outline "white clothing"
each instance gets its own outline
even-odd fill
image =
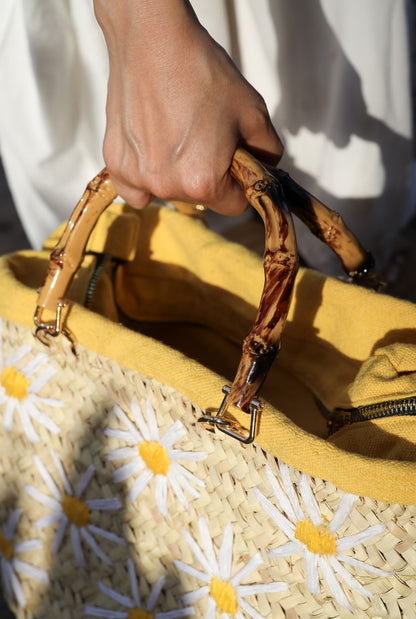
[[[381,264],[387,259],[400,229],[416,212],[416,205],[409,202],[412,156],[412,117],[406,0],[245,0],[193,0],[193,5],[201,21],[217,41],[233,55],[246,77],[263,96],[287,149],[281,164],[294,178],[340,213],[366,246],[371,248]],[[105,122],[106,79],[108,70],[105,44],[93,13],[92,0],[57,0],[47,3],[42,0],[2,0],[2,22],[0,26],[0,84],[0,151],[15,203],[29,239],[38,248],[44,237],[62,220],[68,216],[87,183],[103,165],[101,151]],[[311,265],[328,272],[336,272],[337,259],[299,223],[297,227],[300,251]]]

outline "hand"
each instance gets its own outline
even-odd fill
[[[242,76],[225,52],[200,25],[189,3],[182,0],[95,0],[95,12],[106,39],[110,65],[107,105],[107,124],[104,142],[104,159],[117,192],[129,204],[138,208],[144,208],[153,197],[199,203],[224,214],[238,214],[247,207],[243,192],[228,172],[235,150],[240,144],[271,165],[276,165],[282,154],[282,145],[271,123],[264,101]]]

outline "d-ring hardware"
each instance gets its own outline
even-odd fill
[[[245,444],[249,444],[253,442],[256,434],[257,418],[263,407],[262,402],[257,399],[251,399],[249,406],[249,410],[245,412],[250,415],[250,426],[249,430],[242,425],[237,420],[229,418],[224,415],[227,409],[227,402],[231,389],[229,386],[225,385],[221,390],[225,395],[218,412],[214,415],[207,413],[199,418],[198,422],[205,424],[209,429],[217,427],[221,431]]]

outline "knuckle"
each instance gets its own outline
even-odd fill
[[[211,170],[203,168],[196,167],[191,168],[191,172],[184,175],[182,182],[185,195],[191,200],[196,202],[207,203],[215,201],[218,192],[219,180],[218,176]]]

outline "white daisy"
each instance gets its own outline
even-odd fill
[[[147,423],[139,406],[136,402],[131,402],[131,411],[134,417],[135,423],[131,421],[118,405],[114,405],[114,413],[126,429],[107,429],[105,434],[122,440],[131,445],[115,449],[109,452],[108,456],[109,460],[129,459],[129,461],[114,472],[113,477],[116,482],[121,482],[131,477],[138,476],[132,484],[129,495],[132,502],[143,492],[154,477],[156,480],[155,497],[158,510],[162,515],[167,516],[167,503],[168,483],[183,506],[188,509],[188,503],[185,496],[184,490],[196,498],[201,495],[191,484],[202,487],[204,483],[180,464],[178,460],[189,461],[200,461],[207,456],[202,452],[188,452],[175,449],[172,446],[186,435],[186,430],[182,423],[178,420],[169,427],[161,438],[160,436],[155,413],[149,399],[146,400]]]
[[[102,592],[107,595],[113,600],[129,610],[123,611],[114,611],[86,605],[84,611],[86,615],[96,617],[107,619],[175,619],[194,615],[194,609],[190,607],[162,612],[153,612],[166,580],[166,576],[161,576],[153,587],[149,597],[145,606],[142,605],[133,561],[128,558],[128,571],[132,597],[125,596],[99,582],[99,587]]]
[[[286,590],[288,585],[282,582],[275,582],[260,584],[241,585],[240,583],[263,563],[260,550],[241,569],[231,576],[233,539],[233,528],[231,522],[227,525],[224,531],[222,543],[218,553],[218,562],[215,554],[212,540],[205,518],[201,517],[198,523],[203,550],[197,543],[190,534],[188,530],[184,528],[184,535],[195,557],[201,565],[202,570],[197,569],[178,560],[173,561],[177,568],[187,574],[196,578],[206,584],[199,588],[184,595],[183,600],[185,604],[193,603],[208,595],[208,599],[205,619],[215,619],[217,610],[224,619],[236,618],[241,619],[245,616],[242,611],[254,619],[263,619],[260,615],[244,598],[245,596],[279,592]]]
[[[0,533],[0,547],[1,569],[5,592],[9,599],[15,598],[20,607],[25,607],[26,600],[18,578],[16,572],[23,574],[30,577],[43,584],[48,584],[48,576],[46,572],[18,558],[16,555],[21,553],[40,549],[42,545],[41,541],[37,539],[26,540],[13,545],[12,541],[22,510],[17,509],[12,512],[7,523],[4,533]]]
[[[92,534],[125,546],[125,541],[116,535],[90,523],[90,510],[102,511],[115,510],[121,508],[121,502],[116,498],[105,498],[82,500],[80,498],[91,480],[95,472],[95,467],[91,464],[83,475],[74,494],[61,462],[55,452],[51,450],[51,454],[61,480],[64,492],[62,493],[43,463],[38,456],[34,456],[34,460],[41,475],[52,496],[43,493],[33,486],[29,485],[25,486],[25,491],[33,498],[51,509],[49,513],[35,522],[35,528],[42,529],[59,522],[58,528],[52,546],[52,552],[57,553],[60,547],[68,524],[70,525],[70,537],[73,550],[77,561],[80,566],[85,567],[86,565],[81,543],[81,539],[88,544],[95,554],[104,562],[109,565],[113,564],[109,556],[102,551]]]
[[[9,432],[13,429],[14,417],[14,411],[18,412],[25,432],[30,441],[34,443],[39,442],[40,439],[32,423],[32,419],[53,433],[58,434],[60,430],[56,423],[41,409],[44,407],[62,407],[64,402],[51,398],[41,397],[39,393],[56,371],[51,365],[47,365],[48,357],[45,353],[39,353],[24,362],[25,358],[32,352],[29,345],[22,345],[14,351],[4,360],[2,345],[2,339],[0,336],[0,405],[5,404],[3,423],[5,430]],[[2,328],[2,322],[0,318],[0,331]]]
[[[283,490],[267,464],[266,474],[280,510],[255,487],[255,493],[265,511],[291,541],[270,551],[269,557],[285,557],[297,552],[303,552],[306,567],[308,588],[312,594],[320,594],[320,587],[318,565],[336,601],[345,608],[353,610],[339,582],[338,578],[353,590],[367,597],[373,597],[351,574],[343,564],[359,567],[377,576],[391,576],[393,572],[386,572],[343,553],[355,546],[383,533],[385,525],[381,523],[369,527],[357,534],[341,537],[336,534],[347,520],[358,498],[355,494],[344,494],[330,523],[321,515],[317,501],[313,494],[306,475],[301,474],[298,484],[301,497],[305,508],[305,513],[301,506],[290,476],[289,468],[286,464],[279,462],[280,476]]]

